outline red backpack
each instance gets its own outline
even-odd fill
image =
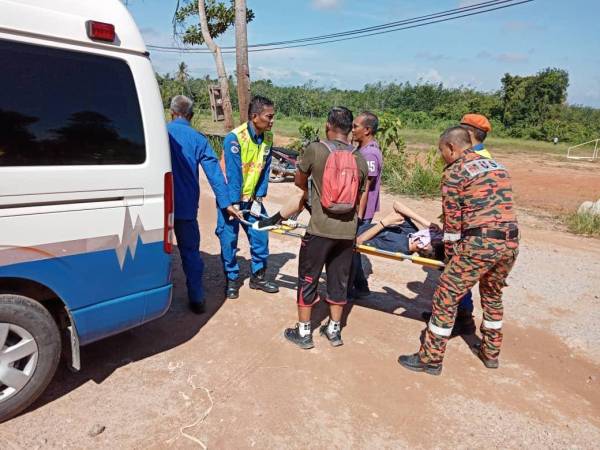
[[[326,161],[322,179],[321,200],[322,207],[327,211],[334,214],[344,214],[355,210],[356,206],[359,189],[359,171],[354,154],[355,150],[350,146],[344,149],[337,149],[325,141],[320,142],[326,146],[330,153]]]

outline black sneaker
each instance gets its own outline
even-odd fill
[[[226,295],[227,299],[237,299],[239,296],[239,290],[241,286],[239,280],[231,280],[227,279],[226,291]]]
[[[471,346],[471,351],[482,361],[486,368],[491,369],[498,369],[499,367],[499,360],[497,359],[489,359],[484,356],[481,351],[481,345],[479,344],[475,344],[472,348]]]
[[[275,283],[268,281],[265,277],[265,270],[261,269],[256,273],[252,275],[250,279],[249,286],[252,289],[261,290],[267,293],[275,293],[279,292],[279,288]]]
[[[299,326],[300,325],[296,324],[295,328],[289,328],[285,329],[284,333],[284,337],[289,341],[295,344],[303,349],[310,349],[314,347],[313,339],[312,338],[312,334],[309,334],[303,337],[300,336],[299,331]]]
[[[403,355],[398,358],[398,363],[404,367],[410,370],[418,372],[424,372],[431,375],[440,375],[442,371],[442,364],[428,364],[421,362],[418,353],[411,355]]]
[[[333,334],[329,334],[327,330],[328,326],[329,325],[324,325],[320,327],[319,332],[320,330],[320,335],[325,336],[326,336],[329,341],[331,345],[335,347],[343,345],[343,342],[341,338],[341,331],[335,332]]]
[[[199,314],[204,314],[206,310],[204,302],[190,302],[189,305],[190,310],[196,314],[201,315]]]

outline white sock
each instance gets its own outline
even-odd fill
[[[311,325],[310,321],[308,322],[298,322],[298,326],[299,332],[300,337],[304,337],[310,334],[311,332]]]
[[[340,321],[335,321],[330,319],[327,329],[327,333],[331,335],[331,334],[338,333],[341,329],[341,325]]]

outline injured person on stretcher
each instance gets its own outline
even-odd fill
[[[357,245],[366,245],[381,250],[406,254],[417,253],[421,256],[439,260],[443,260],[443,234],[438,225],[424,218],[401,202],[397,201],[393,205],[393,211],[384,217],[376,223],[372,224],[359,235],[356,241]],[[419,230],[418,224],[423,228]]]

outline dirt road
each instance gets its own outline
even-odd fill
[[[416,351],[424,325],[419,314],[427,309],[438,272],[425,271],[419,266],[371,258],[367,264],[373,296],[357,303],[346,313],[345,346],[332,349],[326,340],[315,336],[316,348],[305,352],[284,341],[281,331],[294,323],[298,241],[285,237],[273,236],[271,271],[282,288],[279,294],[267,296],[248,289],[247,280],[238,300],[225,302],[217,241],[213,234],[215,220],[214,201],[205,184],[200,213],[208,295],[208,313],[198,317],[187,311],[184,280],[178,258],[175,263],[175,293],[171,309],[162,319],[82,349],[82,371],[75,374],[62,368],[42,398],[24,414],[0,426],[0,448],[200,448],[198,441],[215,448],[598,448],[600,434],[600,241],[582,238],[551,230],[542,220],[522,213],[520,218],[523,235],[521,254],[506,289],[505,343],[499,371],[488,370],[470,353],[467,342],[457,337],[450,342],[442,376],[434,377],[403,370],[396,362],[398,355]],[[290,184],[272,185],[268,204],[272,209],[285,200]],[[430,218],[438,215],[438,202],[407,200]],[[248,276],[247,240],[240,238],[243,274]],[[390,208],[392,198],[385,196],[383,212]]]

